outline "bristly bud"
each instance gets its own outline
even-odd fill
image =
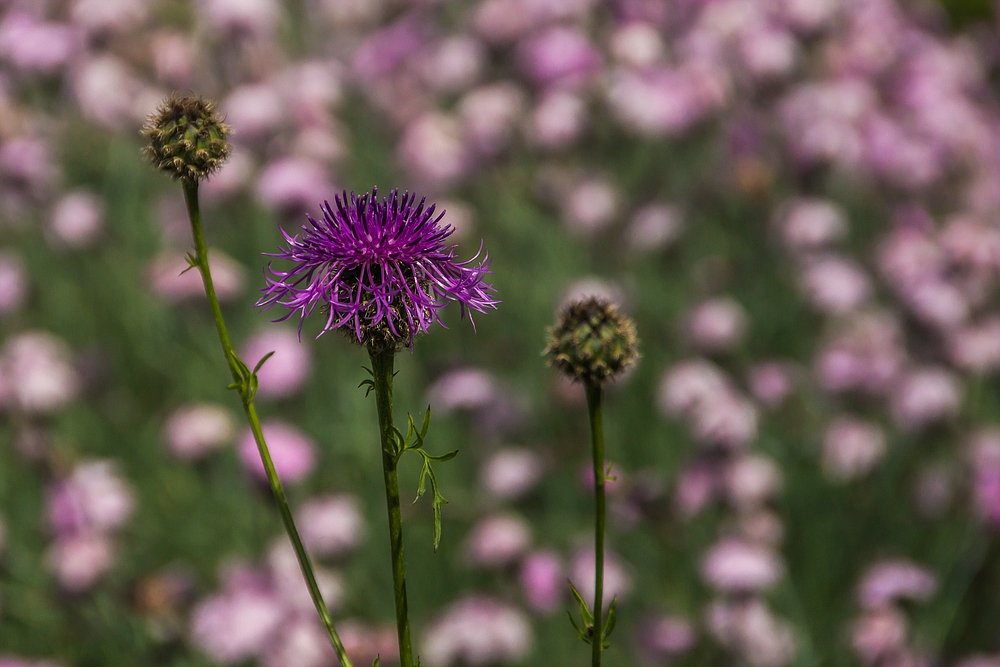
[[[194,183],[204,179],[220,168],[228,158],[231,151],[227,138],[231,133],[231,128],[224,124],[218,114],[214,102],[196,97],[180,97],[173,95],[162,102],[148,119],[141,132],[150,141],[143,151],[156,168],[168,173],[175,179],[181,179]]]
[[[559,312],[555,326],[548,329],[549,341],[544,353],[548,358],[550,365],[571,378],[592,385],[599,385],[619,375],[633,365],[638,357],[636,330],[631,319],[621,314],[614,304],[600,297],[588,297],[570,304]]]

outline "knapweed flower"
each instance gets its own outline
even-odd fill
[[[231,150],[226,138],[232,133],[230,127],[224,124],[217,112],[215,103],[201,98],[171,96],[162,102],[143,127],[142,133],[150,142],[143,151],[156,168],[168,173],[174,178],[194,182],[201,181],[219,169],[228,158]]]
[[[424,198],[417,203],[415,194],[392,190],[388,197],[377,198],[377,187],[369,194],[335,197],[335,208],[325,201],[321,221],[310,217],[301,235],[291,236],[282,231],[288,246],[272,256],[296,263],[289,271],[279,271],[268,264],[264,294],[257,305],[266,309],[278,304],[291,311],[278,321],[300,314],[300,323],[319,306],[327,315],[322,332],[341,328],[359,344],[376,351],[403,344],[411,345],[416,333],[426,333],[431,323],[440,322],[439,311],[450,301],[459,302],[464,317],[467,310],[482,312],[497,305],[493,288],[483,281],[490,272],[488,255],[476,264],[479,254],[463,263],[455,260],[455,247],[444,245],[453,227],[439,224],[445,212],[435,215],[435,205],[426,207]]]
[[[631,319],[621,314],[615,305],[602,297],[588,297],[570,304],[558,314],[556,325],[549,329],[549,341],[544,353],[548,357],[550,365],[571,378],[590,384],[598,385],[621,374],[633,365],[638,357],[635,326]]]

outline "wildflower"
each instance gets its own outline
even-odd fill
[[[556,325],[549,330],[549,342],[544,352],[549,358],[550,364],[566,375],[589,384],[598,385],[621,374],[633,365],[638,356],[635,327],[630,319],[622,315],[612,303],[599,297],[589,297],[569,305],[559,314]]]
[[[377,187],[370,194],[336,197],[336,208],[325,202],[321,222],[309,217],[310,226],[303,226],[304,235],[285,236],[287,247],[272,256],[296,263],[290,271],[280,271],[268,266],[267,286],[257,305],[266,309],[279,304],[290,311],[281,321],[298,312],[302,321],[319,305],[328,315],[322,331],[342,328],[359,343],[374,351],[412,343],[414,336],[440,320],[439,312],[450,300],[461,304],[463,317],[467,309],[482,312],[498,303],[484,277],[490,273],[488,256],[475,265],[478,255],[464,262],[455,261],[455,248],[443,245],[453,230],[450,225],[439,225],[444,213],[435,216],[435,206],[426,207],[424,198],[418,204],[414,194],[391,191],[389,197],[377,198]]]
[[[231,129],[223,123],[216,111],[216,103],[199,98],[172,96],[160,104],[155,113],[148,118],[141,133],[150,141],[144,152],[155,167],[170,174],[176,179],[198,182],[219,169],[229,156],[231,150],[226,138],[231,134]]]

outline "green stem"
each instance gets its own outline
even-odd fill
[[[282,485],[276,471],[266,443],[252,397],[241,388],[240,394],[243,407],[249,423],[276,503],[286,531],[291,541],[318,614],[327,632],[330,641],[343,667],[353,667],[337,632],[316,580],[313,567],[296,528]],[[208,252],[204,239],[198,200],[198,183],[184,179],[182,183],[195,245],[194,260],[201,274],[221,344],[234,382],[240,387],[243,383],[243,379],[215,290],[208,262]]]
[[[606,510],[605,486],[606,474],[604,454],[604,441],[601,404],[602,400],[602,390],[601,385],[586,383],[586,392],[592,439],[593,466],[595,485],[595,590],[593,611],[594,623],[592,642],[592,667],[600,667],[603,645],[603,605],[604,549]]]
[[[382,457],[388,516],[395,605],[400,658],[400,667],[413,667],[413,656],[410,632],[405,575],[405,565],[397,465],[398,461],[396,438],[392,414],[392,385],[395,349],[390,348],[379,352],[369,350],[371,360],[382,450]]]

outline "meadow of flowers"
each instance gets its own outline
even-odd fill
[[[459,456],[433,466],[444,504],[440,547],[434,552],[436,490],[416,499],[421,458],[399,459],[413,646],[424,667],[511,665],[575,667],[590,659],[566,615],[580,616],[569,585],[594,598],[594,484],[585,390],[548,367],[542,353],[557,309],[588,295],[613,301],[635,322],[641,358],[605,389],[603,413],[609,463],[604,603],[616,598],[617,622],[604,665],[1000,667],[1000,307],[1000,32],[990,18],[952,22],[940,4],[917,0],[0,0],[0,667],[211,666],[334,667],[337,663],[273,501],[267,473],[234,391],[199,273],[189,266],[192,238],[182,189],[143,158],[142,124],[170,92],[211,97],[232,131],[232,156],[199,187],[212,274],[235,350],[251,369],[265,356],[255,396],[262,427],[324,599],[354,665],[399,664],[375,396],[366,396],[368,353],[328,327],[333,318],[371,314],[349,303],[317,305],[298,333],[298,313],[256,306],[296,297],[280,285],[304,225],[343,192],[411,190],[444,210],[456,262],[488,249],[490,274],[449,273],[455,301],[474,305],[475,329],[451,305],[427,336],[436,307],[413,310],[395,360],[395,421],[432,409],[426,451]]]

